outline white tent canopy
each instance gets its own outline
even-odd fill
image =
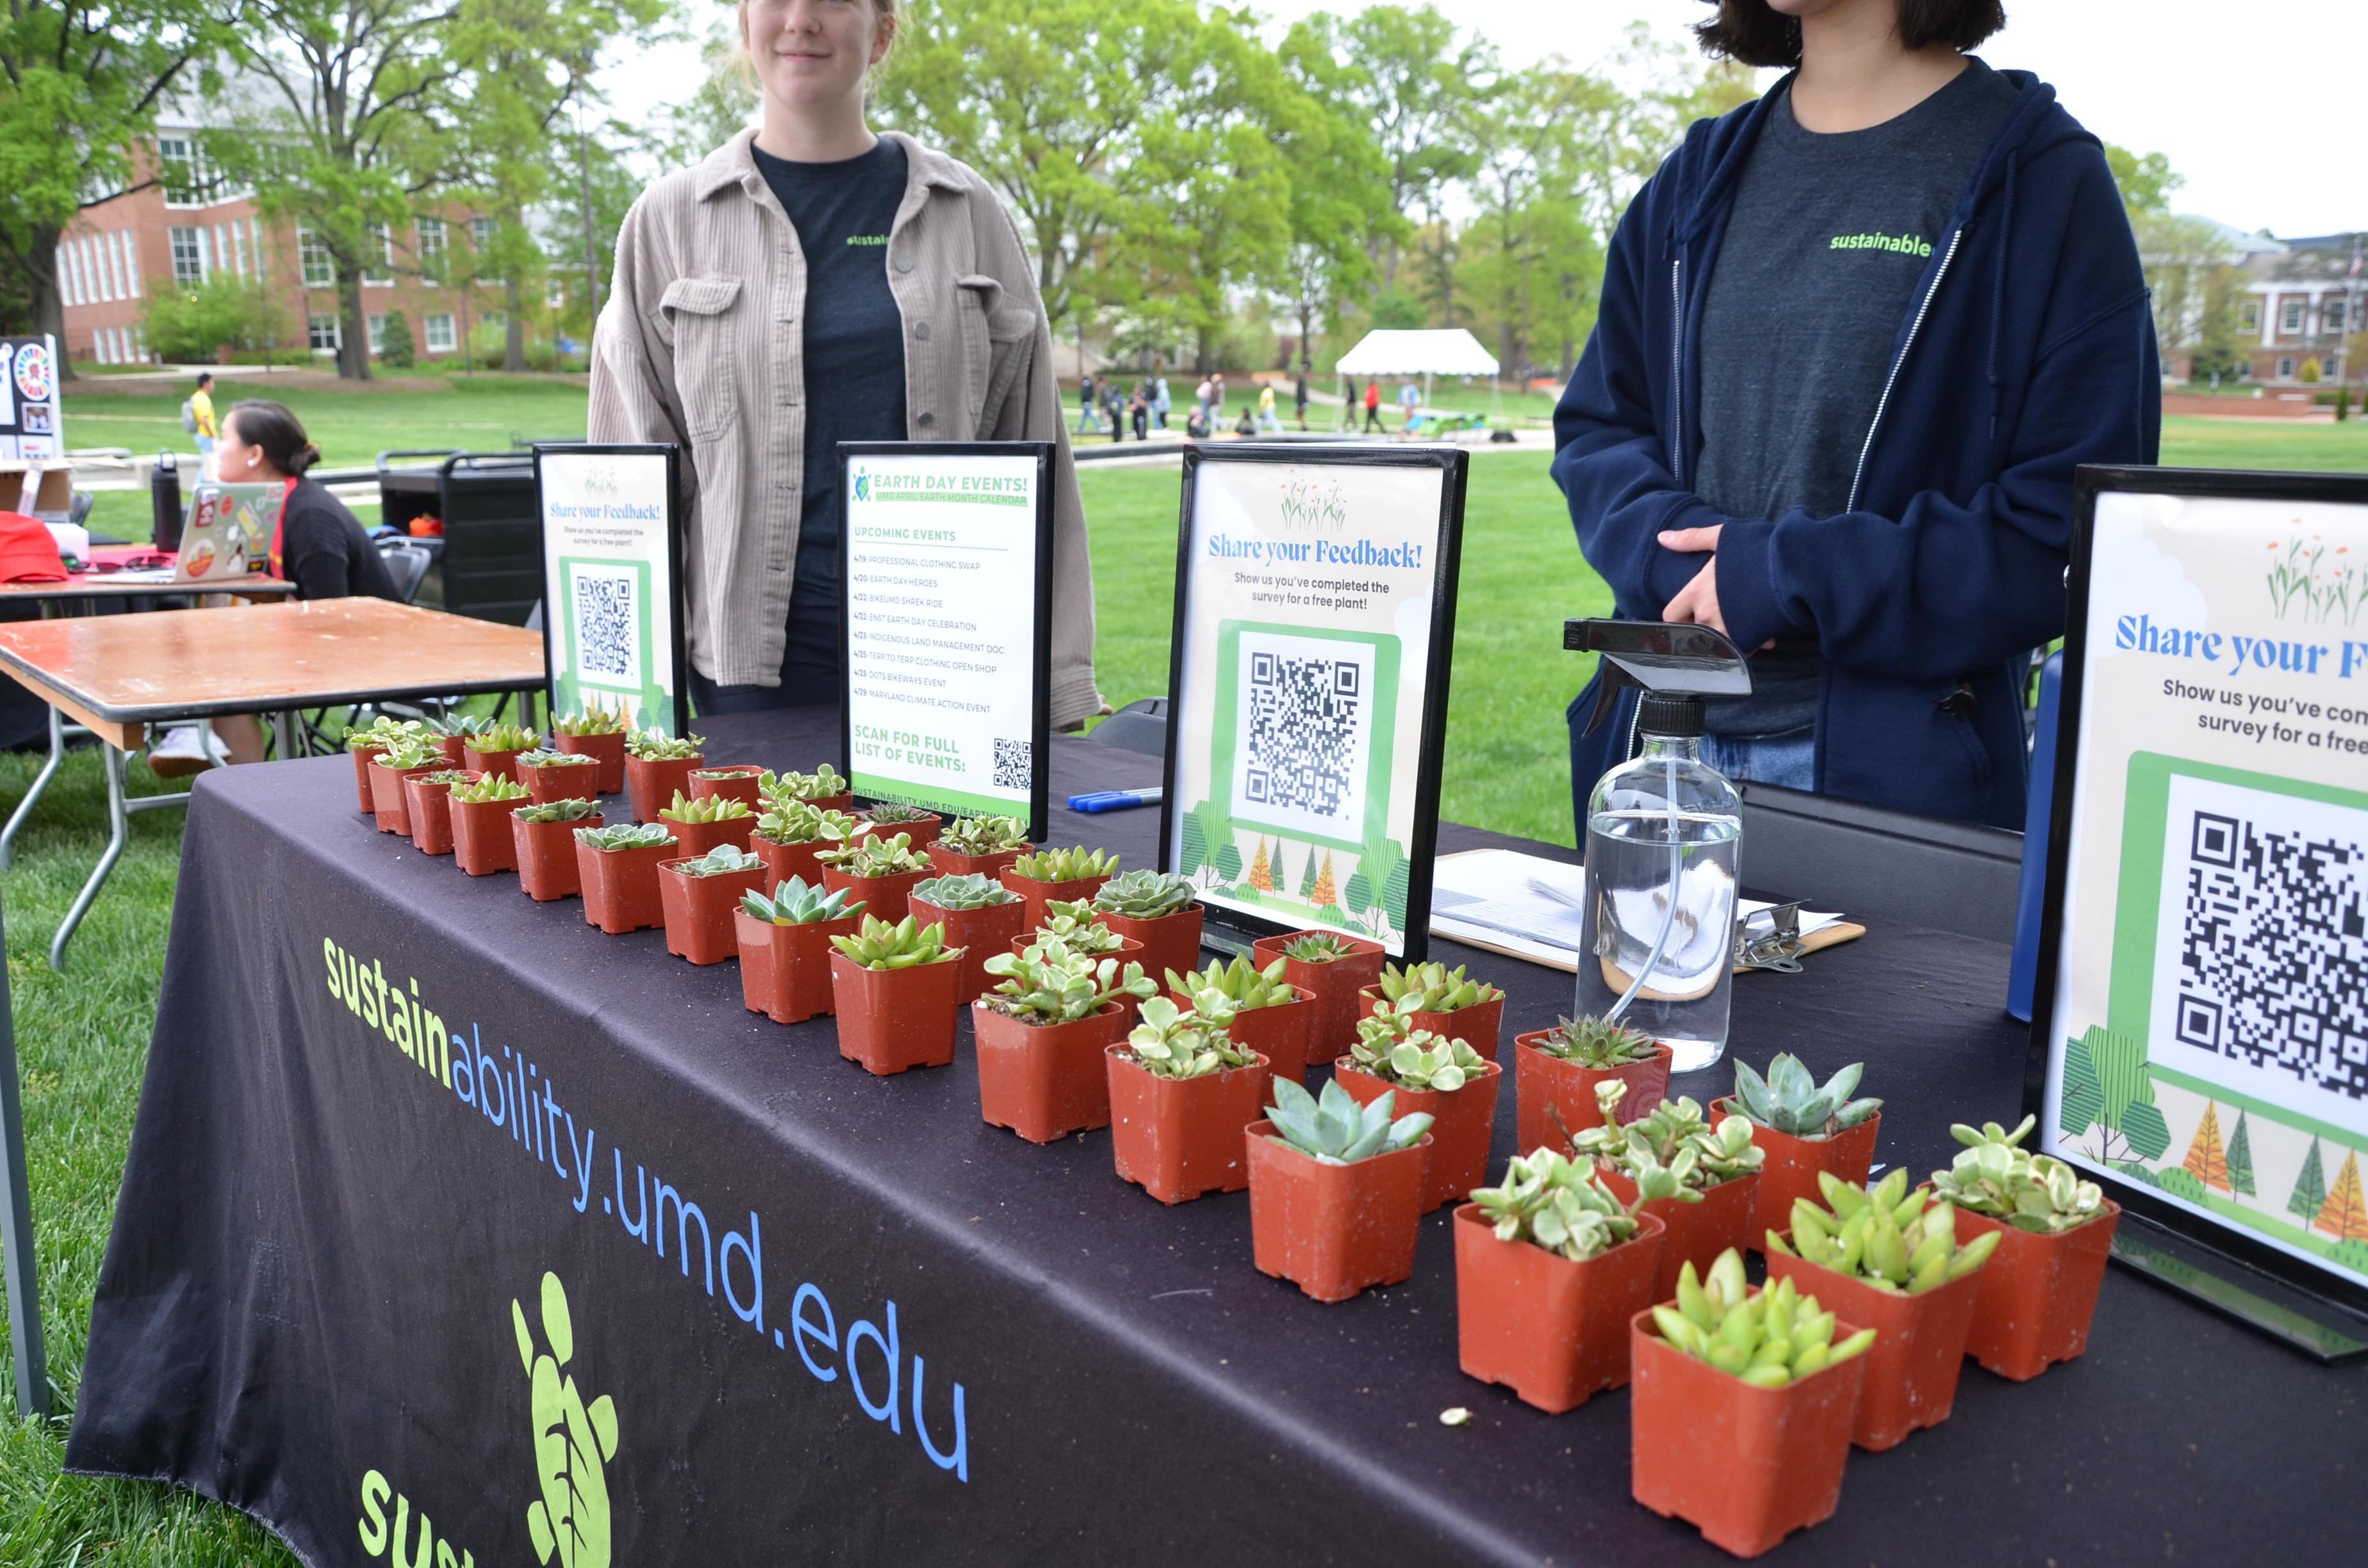
[[[1430,375],[1495,377],[1499,364],[1466,329],[1440,330],[1373,330],[1338,361],[1338,373],[1355,376]]]

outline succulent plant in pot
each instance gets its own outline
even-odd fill
[[[343,741],[353,759],[361,812],[366,815],[374,815],[376,809],[372,793],[370,763],[388,748],[423,739],[426,728],[417,721],[399,721],[381,714],[368,727],[347,731]]]
[[[447,769],[450,766],[432,736],[416,735],[395,743],[371,756],[369,766],[376,824],[380,831],[409,835],[408,796],[404,787],[406,779]]]
[[[1088,902],[1117,869],[1119,857],[1107,852],[1077,846],[1066,849],[1049,848],[1022,853],[999,873],[999,880],[1027,902],[1026,923],[1031,929],[1043,924],[1050,904],[1058,902]]]
[[[764,805],[761,785],[769,774],[757,764],[695,767],[689,776],[689,793],[694,801],[718,797],[727,797],[747,804],[754,812]]]
[[[624,741],[625,783],[632,812],[635,822],[652,823],[675,795],[688,790],[689,774],[704,763],[704,737],[694,734],[676,738],[654,728],[631,733]]]
[[[1410,1277],[1419,1226],[1431,1118],[1421,1112],[1398,1115],[1392,1092],[1360,1106],[1337,1081],[1325,1084],[1320,1099],[1290,1080],[1277,1078],[1266,1119],[1247,1129],[1254,1260],[1260,1272],[1294,1281],[1307,1294],[1326,1303],[1348,1300],[1370,1286],[1395,1283]]]
[[[1398,967],[1385,961],[1377,983],[1362,993],[1365,1012],[1372,1014],[1415,997],[1414,1027],[1463,1040],[1486,1060],[1497,1061],[1505,993],[1496,985],[1468,977],[1463,965],[1451,970],[1441,963],[1429,962]]]
[[[594,700],[580,713],[559,718],[553,724],[555,747],[563,753],[593,756],[600,767],[596,792],[603,794],[620,793],[625,787],[624,762],[628,716],[623,707],[607,708]]]
[[[497,722],[489,717],[447,713],[440,716],[431,715],[421,722],[421,727],[442,751],[450,766],[456,768],[466,767],[466,742],[488,731]]]
[[[1422,1199],[1424,1213],[1456,1199],[1484,1181],[1501,1071],[1463,1041],[1412,1026],[1417,999],[1409,995],[1390,1009],[1360,1020],[1358,1039],[1348,1055],[1336,1062],[1335,1080],[1360,1103],[1395,1090],[1399,1109],[1432,1115],[1432,1144]]]
[[[939,838],[944,820],[937,813],[902,802],[882,801],[876,801],[856,815],[866,831],[877,833],[904,833],[924,853]]]
[[[1755,1248],[1767,1231],[1789,1228],[1794,1201],[1818,1196],[1820,1173],[1828,1173],[1850,1185],[1863,1185],[1870,1176],[1879,1130],[1881,1099],[1851,1097],[1862,1075],[1862,1063],[1845,1066],[1821,1086],[1797,1057],[1782,1052],[1771,1060],[1764,1077],[1739,1059],[1735,1062],[1736,1094],[1713,1102],[1713,1112],[1741,1114],[1753,1123],[1753,1139],[1766,1153],[1749,1236]]]
[[[1195,899],[1192,881],[1178,874],[1139,869],[1115,876],[1096,892],[1091,901],[1098,917],[1121,936],[1142,942],[1144,966],[1154,975],[1191,968],[1198,960],[1204,912]]]
[[[754,853],[727,843],[719,845],[697,857],[683,856],[659,862],[659,888],[668,950],[695,965],[710,965],[735,957],[737,949],[733,915],[743,895],[762,887],[763,867]]]
[[[1315,1009],[1313,996],[1292,985],[1284,977],[1286,960],[1277,958],[1259,969],[1239,954],[1196,972],[1169,970],[1164,974],[1171,999],[1207,1017],[1224,1017],[1231,1037],[1267,1058],[1270,1075],[1304,1080],[1308,1031]]]
[[[849,783],[826,761],[811,773],[784,770],[762,790],[768,800],[777,804],[795,801],[820,809],[851,812],[853,802]]]
[[[757,890],[744,894],[733,916],[746,1006],[784,1025],[833,1012],[832,938],[857,934],[863,905],[845,892],[828,892],[818,884],[794,878],[777,883],[771,897]]]
[[[2079,1356],[2084,1349],[2121,1209],[2064,1161],[2020,1147],[2035,1122],[2028,1114],[2010,1132],[1997,1123],[1952,1126],[1952,1134],[1963,1146],[1949,1170],[1932,1173],[1931,1190],[1953,1208],[1958,1240],[1968,1244],[1995,1234],[1996,1250],[1978,1276],[1980,1286],[1966,1351],[1985,1368],[2012,1381],[2027,1381],[2053,1363]]]
[[[757,816],[752,808],[743,801],[723,795],[691,800],[677,790],[669,804],[658,813],[658,820],[676,835],[686,856],[702,855],[717,846],[726,844],[748,851]]]
[[[599,793],[600,761],[592,756],[540,747],[518,753],[514,759],[513,776],[527,788],[536,804],[562,799],[592,798]]]
[[[1629,1089],[1626,1084],[1614,1079],[1597,1085],[1599,1123],[1576,1134],[1575,1153],[1595,1160],[1607,1185],[1625,1201],[1636,1201],[1644,1180],[1656,1168],[1669,1170],[1679,1186],[1700,1199],[1698,1203],[1668,1199],[1645,1200],[1668,1227],[1655,1284],[1655,1300],[1666,1299],[1674,1289],[1680,1266],[1689,1261],[1703,1268],[1724,1250],[1742,1247],[1753,1211],[1762,1152],[1752,1142],[1750,1122],[1739,1116],[1728,1116],[1713,1124],[1704,1118],[1701,1105],[1688,1097],[1662,1101],[1636,1121],[1622,1124],[1617,1116]]]
[[[1022,854],[1031,849],[1025,823],[1018,817],[992,815],[958,819],[941,828],[937,842],[926,845],[935,865],[953,874],[979,874],[996,878]]]
[[[518,755],[538,748],[540,738],[535,731],[515,723],[494,722],[476,733],[463,737],[463,749],[468,767],[477,771],[500,772],[516,779],[515,764]]]
[[[1618,1081],[1630,1089],[1622,1103],[1628,1117],[1641,1116],[1666,1095],[1674,1053],[1670,1049],[1624,1023],[1584,1017],[1560,1020],[1554,1028],[1520,1034],[1514,1040],[1518,1147],[1531,1149],[1549,1144],[1564,1148],[1578,1131],[1598,1120],[1597,1090],[1602,1083]]]
[[[1019,953],[999,953],[987,959],[985,971],[998,983],[972,1007],[978,1053],[982,1117],[1039,1143],[1110,1123],[1110,1105],[1103,1051],[1128,1036],[1134,1002],[1155,995],[1156,987],[1137,964],[1074,949],[1056,938],[1047,938]]]
[[[962,949],[947,946],[943,926],[922,925],[908,914],[894,924],[865,914],[858,932],[831,937],[834,1003],[838,1018],[839,1052],[876,1075],[894,1075],[915,1067],[949,1065],[953,1058],[960,1006],[957,987]]]
[[[482,876],[514,869],[517,863],[509,816],[528,801],[526,791],[510,780],[497,776],[467,774],[464,769],[462,778],[445,791],[443,808],[456,864],[470,876]]]
[[[536,902],[549,902],[579,894],[582,885],[574,834],[580,828],[604,826],[604,819],[595,801],[580,798],[529,804],[523,790],[502,779],[518,796],[508,801],[506,829],[510,846],[510,863],[519,873],[522,890]],[[456,825],[473,806],[455,801]]]
[[[1836,1507],[1848,1455],[1851,1421],[1880,1335],[1844,1321],[1787,1280],[1756,1292],[1748,1286],[1740,1251],[1729,1249],[1699,1275],[1690,1262],[1680,1272],[1675,1301],[1655,1306],[1633,1318],[1632,1492],[1637,1501],[1656,1513],[1695,1523],[1708,1540],[1738,1556],[1757,1556],[1794,1530],[1822,1522]]]
[[[1224,1024],[1158,995],[1140,1003],[1140,1021],[1121,1043],[1105,1050],[1116,1173],[1166,1204],[1187,1201],[1207,1192],[1241,1190],[1248,1182],[1244,1129],[1258,1117],[1267,1080],[1265,1058],[1231,1038]]]
[[[1047,912],[1038,925],[1017,940],[1014,951],[1022,950],[1042,939],[1057,940],[1074,950],[1102,955],[1125,956],[1141,951],[1139,944],[1131,943],[1102,922],[1087,902],[1054,903],[1046,906]]]
[[[1513,1158],[1499,1187],[1475,1188],[1455,1213],[1459,1358],[1466,1375],[1512,1388],[1525,1403],[1558,1415],[1629,1379],[1631,1319],[1650,1306],[1664,1225],[1657,1216],[1638,1212],[1641,1202],[1677,1196],[1682,1190],[1666,1168],[1652,1172],[1635,1204],[1624,1204],[1603,1184],[1591,1162],[1572,1160],[1553,1148]]]
[[[1880,1331],[1853,1432],[1853,1441],[1866,1449],[1890,1449],[1914,1431],[1944,1420],[1950,1413],[1980,1290],[1977,1275],[2001,1240],[1994,1231],[1959,1245],[1953,1207],[1924,1188],[1908,1191],[1906,1170],[1897,1168],[1872,1187],[1861,1187],[1825,1174],[1819,1182],[1824,1204],[1802,1198],[1793,1207],[1789,1235],[1770,1230],[1766,1238],[1770,1279],[1795,1278],[1804,1289],[1814,1288],[1848,1318]]]
[[[402,780],[409,834],[416,847],[427,856],[439,856],[453,853],[452,824],[449,797],[453,787],[479,781],[485,775],[468,769],[444,767],[405,776]]]
[[[1281,958],[1285,962],[1285,979],[1315,998],[1306,1060],[1309,1066],[1334,1061],[1355,1042],[1357,1020],[1365,1013],[1362,990],[1378,983],[1386,953],[1381,944],[1331,931],[1310,930],[1261,938],[1253,944],[1253,961],[1263,965]]]
[[[860,834],[860,824],[845,812],[816,808],[802,801],[768,799],[753,829],[750,846],[764,859],[769,878],[778,882],[796,878],[819,886],[823,880],[819,854],[852,840]]]
[[[965,875],[933,874],[914,884],[907,894],[907,909],[921,920],[944,924],[949,941],[964,948],[958,996],[965,1003],[974,1001],[989,988],[985,961],[990,955],[1008,949],[1020,932],[1024,902],[991,878],[975,873]]]
[[[891,921],[901,919],[906,911],[910,889],[931,875],[934,869],[926,855],[916,850],[908,835],[865,834],[817,854],[825,886],[835,889],[847,888],[868,903],[875,915]]]
[[[611,936],[663,924],[658,867],[661,861],[676,857],[678,842],[664,823],[578,828],[574,831],[579,879],[586,921]]]

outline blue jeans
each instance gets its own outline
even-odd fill
[[[1742,737],[1704,734],[1700,742],[1702,761],[1733,781],[1747,780],[1805,791],[1815,790],[1815,732],[1810,726],[1770,736]]]

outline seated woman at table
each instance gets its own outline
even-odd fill
[[[245,399],[222,416],[215,460],[217,479],[224,483],[281,483],[285,495],[269,551],[269,572],[297,585],[297,598],[314,600],[364,595],[397,601],[401,597],[389,571],[354,513],[306,472],[321,457],[293,413],[275,401]],[[238,764],[263,761],[265,750],[262,724],[255,715],[227,715],[212,721],[213,744],[198,725],[170,731],[150,749],[149,767],[162,777],[179,777],[212,767],[218,759]]]

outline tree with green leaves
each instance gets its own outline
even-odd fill
[[[218,271],[200,284],[166,286],[160,279],[148,286],[141,301],[142,326],[151,348],[165,361],[211,363],[223,347],[241,351],[268,350],[297,342],[284,305],[285,293],[267,288],[260,280]]]
[[[1327,50],[1320,32],[1303,23],[1294,25],[1277,49],[1278,60],[1299,92],[1298,111],[1279,128],[1278,145],[1288,166],[1291,185],[1290,244],[1267,282],[1296,324],[1302,371],[1314,367],[1311,344],[1319,327],[1336,328],[1344,302],[1369,285],[1376,273],[1372,256],[1383,239],[1406,228],[1395,207],[1383,152],[1349,95],[1350,71]]]

